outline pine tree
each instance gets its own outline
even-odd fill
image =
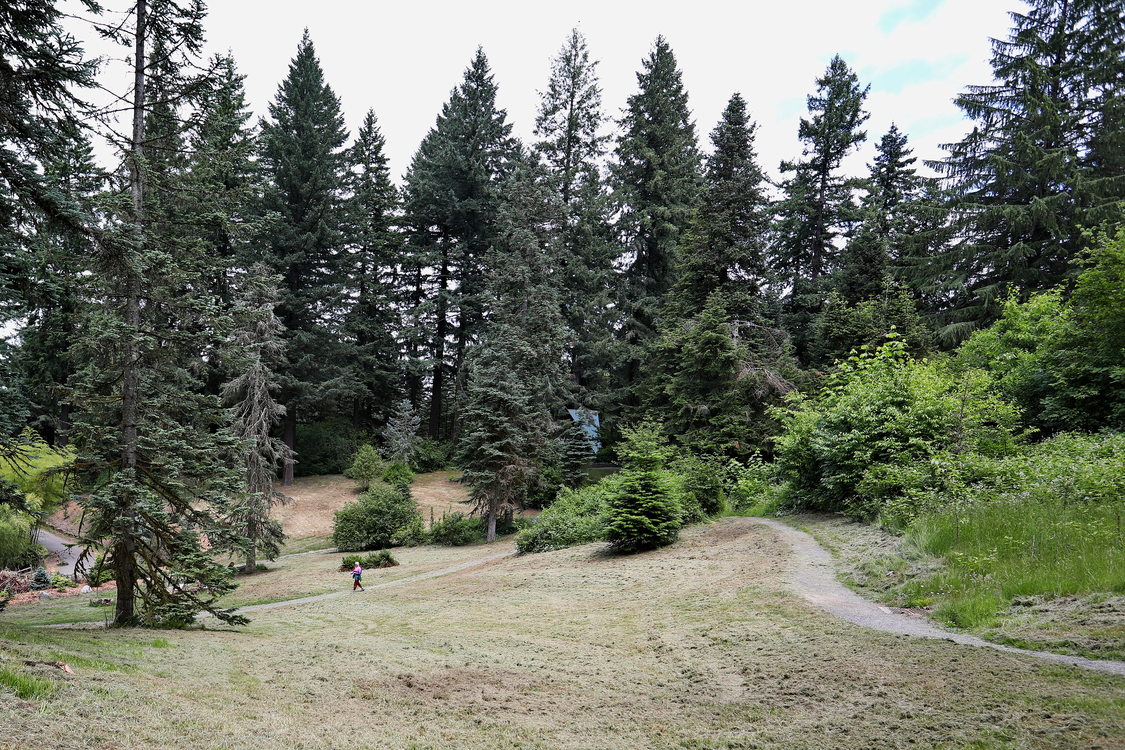
[[[664,37],[658,37],[651,54],[643,63],[643,70],[637,74],[639,91],[628,99],[611,170],[614,198],[620,216],[617,227],[624,254],[625,269],[619,282],[624,320],[620,333],[629,349],[625,356],[623,379],[625,388],[632,388],[641,376],[644,346],[655,336],[657,319],[667,291],[672,287],[678,256],[677,248],[699,202],[701,185],[700,160],[694,126],[673,52]]]
[[[535,150],[543,158],[561,209],[558,220],[558,291],[565,322],[575,335],[566,355],[577,391],[576,398],[596,409],[608,389],[615,348],[611,337],[614,326],[612,299],[614,246],[611,234],[611,209],[600,166],[607,148],[608,136],[602,133],[605,123],[596,61],[591,60],[585,38],[573,29],[552,64],[547,88],[541,95],[534,135],[538,138]]]
[[[670,313],[682,319],[700,313],[712,294],[718,292],[726,301],[731,311],[743,317],[761,313],[763,292],[768,280],[767,256],[768,200],[765,191],[767,179],[756,161],[753,138],[758,125],[751,123],[744,99],[737,92],[731,98],[711,136],[714,149],[706,161],[704,196],[697,216],[688,235],[674,290]]]
[[[995,84],[969,87],[955,102],[977,125],[963,140],[946,146],[948,157],[931,165],[948,177],[954,192],[953,208],[962,240],[933,269],[931,278],[944,278],[955,297],[944,318],[943,339],[956,342],[997,316],[1001,299],[1012,289],[1021,296],[1056,285],[1067,276],[1070,263],[1089,242],[1082,230],[1105,222],[1116,224],[1124,218],[1125,178],[1120,155],[1125,139],[1125,121],[1121,118],[1125,89],[1120,67],[1125,43],[1125,4],[1119,0],[1034,0],[1026,13],[1012,13],[1014,24],[1007,40],[993,40],[992,68]]]
[[[783,184],[784,196],[778,207],[777,236],[773,257],[775,271],[790,288],[784,309],[786,329],[793,335],[798,356],[803,360],[807,357],[809,327],[823,300],[825,279],[834,270],[837,254],[835,241],[858,218],[852,195],[861,183],[839,173],[843,159],[867,137],[861,127],[868,117],[862,106],[869,87],[861,88],[856,75],[837,54],[831,61],[824,75],[816,80],[817,92],[807,97],[809,116],[800,120],[799,137],[804,145],[802,158],[795,162],[782,162],[782,172],[793,173]]]
[[[624,481],[619,493],[610,500],[607,511],[606,538],[617,551],[626,553],[635,552],[667,545],[675,540],[681,525],[680,510],[662,471],[668,452],[658,425],[644,424],[625,432],[625,441],[619,450],[625,466]]]
[[[384,148],[385,143],[373,111],[368,111],[347,156],[348,168],[347,228],[353,278],[347,283],[355,298],[346,320],[346,332],[356,345],[354,365],[358,371],[354,377],[364,385],[364,395],[357,400],[354,419],[358,428],[385,422],[385,416],[398,392],[398,345],[393,335],[398,326],[396,284],[401,249],[397,226],[398,193],[391,181]]]
[[[245,476],[243,492],[232,513],[232,521],[245,553],[245,571],[255,571],[257,554],[261,552],[269,559],[277,558],[284,535],[278,522],[269,518],[270,507],[289,498],[273,488],[279,469],[294,458],[292,450],[273,435],[274,427],[284,415],[286,409],[275,401],[274,396],[279,387],[276,371],[285,361],[284,329],[274,310],[278,297],[277,281],[263,263],[250,268],[241,283],[235,311],[236,323],[231,339],[234,377],[222,386],[222,396],[230,408],[230,419],[233,433],[241,442]]]
[[[382,432],[385,449],[385,454],[390,460],[410,464],[416,452],[416,442],[421,422],[421,418],[409,400],[405,399],[396,403],[395,407]]]
[[[202,45],[203,4],[139,0],[132,11],[133,26],[121,28],[119,36],[131,45],[134,70],[132,133],[125,143],[128,197],[119,228],[101,235],[88,280],[96,303],[87,309],[78,353],[85,367],[76,375],[74,444],[79,454],[74,466],[90,488],[80,501],[84,509],[83,543],[92,549],[102,549],[118,583],[114,624],[190,624],[199,610],[208,610],[229,623],[245,622],[245,618],[217,606],[217,600],[233,588],[228,570],[202,548],[202,532],[219,548],[232,541],[217,516],[239,484],[232,460],[237,445],[225,430],[217,399],[202,393],[199,375],[205,368],[199,354],[211,347],[223,323],[205,281],[210,265],[193,240],[178,229],[174,166],[182,161],[170,153],[148,158],[146,116],[156,110],[171,118],[202,83],[196,76],[169,72],[198,70],[195,60]],[[168,50],[172,60],[153,66],[150,51]],[[157,74],[165,76],[155,93],[145,85]]]
[[[500,185],[515,146],[506,112],[496,106],[497,87],[483,51],[479,47],[459,86],[453,92],[414,157],[405,182],[404,221],[409,233],[411,255],[406,264],[415,279],[415,303],[410,315],[414,335],[429,332],[426,342],[415,339],[414,349],[426,351],[432,363],[428,427],[431,437],[441,438],[453,429],[447,405],[447,389],[456,381],[468,347],[483,321],[482,293],[482,258],[495,239]]]
[[[326,81],[306,30],[287,74],[269,108],[270,117],[260,124],[261,161],[268,179],[262,208],[276,217],[266,225],[266,262],[283,280],[278,311],[289,337],[289,365],[282,374],[282,399],[286,407],[283,435],[287,446],[295,449],[300,412],[321,409],[325,404],[351,400],[361,391],[348,365],[353,353],[340,339],[339,323],[345,307],[344,294],[349,266],[341,231],[343,223],[344,153],[346,134],[339,100]],[[293,482],[293,464],[287,464],[283,473],[283,485]]]

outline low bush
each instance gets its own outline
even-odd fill
[[[718,456],[710,455],[699,456],[688,454],[677,459],[672,465],[672,471],[682,477],[682,489],[684,500],[698,506],[705,516],[720,515],[726,508],[726,476],[729,460]]]
[[[35,572],[29,585],[29,589],[36,591],[44,590],[51,587],[52,583],[51,575],[43,567],[39,567]]]
[[[729,512],[742,515],[771,515],[777,512],[782,500],[774,466],[766,463],[756,454],[740,462],[731,462],[726,471],[727,495]]]
[[[381,477],[384,482],[391,486],[408,495],[415,475],[408,465],[399,461],[395,461],[387,464],[383,469]]]
[[[463,546],[484,541],[485,533],[483,519],[476,517],[471,517],[459,512],[453,512],[432,523],[427,535],[427,540],[432,544],[444,546]]]
[[[383,549],[371,554],[363,555],[356,554],[344,556],[340,567],[340,571],[351,570],[357,562],[365,569],[393,567],[399,565],[389,550]]]
[[[335,546],[342,551],[361,551],[396,546],[406,543],[422,522],[416,506],[410,497],[387,485],[375,484],[356,501],[346,506],[335,514],[335,524],[332,537]]]
[[[546,552],[570,546],[604,540],[606,531],[605,518],[609,500],[620,491],[621,475],[604,478],[600,483],[571,490],[564,489],[554,502],[544,510],[524,529],[516,535],[517,550],[522,553]]]
[[[93,564],[87,572],[86,577],[87,584],[95,588],[101,586],[114,580],[114,572],[111,566],[107,565],[104,560],[103,556],[98,555]]]

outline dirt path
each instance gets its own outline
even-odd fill
[[[817,543],[811,535],[776,520],[755,517],[752,522],[772,528],[789,544],[794,556],[789,583],[795,593],[819,608],[849,622],[880,631],[917,637],[941,639],[965,645],[989,648],[1118,675],[1125,675],[1125,662],[1107,661],[1021,649],[990,642],[971,635],[943,630],[925,619],[899,614],[862,597],[838,581],[831,554]]]
[[[40,528],[38,532],[37,541],[45,547],[50,553],[58,557],[59,563],[57,570],[58,574],[69,577],[73,575],[76,563],[84,551],[83,547],[79,545],[74,545],[47,529]]]

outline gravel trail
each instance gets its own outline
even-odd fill
[[[818,544],[812,536],[780,521],[763,518],[752,518],[753,523],[770,527],[788,543],[794,555],[793,564],[788,581],[791,589],[811,604],[835,616],[855,624],[881,631],[924,638],[942,639],[962,644],[1029,656],[1042,660],[1071,665],[1112,674],[1125,676],[1125,662],[1092,659],[1017,648],[990,642],[972,635],[944,630],[924,619],[894,612],[855,593],[837,580],[834,563],[830,553]]]

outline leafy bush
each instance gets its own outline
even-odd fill
[[[361,490],[367,490],[375,480],[381,476],[384,468],[380,456],[374,447],[369,444],[362,444],[356,452],[351,464],[345,472],[345,476],[358,482]]]
[[[739,514],[764,515],[776,512],[781,501],[781,496],[774,465],[765,463],[758,455],[753,455],[740,463],[732,462],[727,470],[728,502],[731,511]]]
[[[893,339],[879,349],[856,356],[844,363],[819,398],[791,397],[789,407],[778,413],[784,430],[777,439],[777,468],[786,484],[786,503],[794,507],[843,512],[867,520],[878,518],[889,505],[927,493],[943,475],[935,469],[953,457],[975,454],[985,457],[1006,455],[1014,450],[1016,410],[996,394],[991,379],[983,371],[953,372],[941,362],[909,360],[902,343]],[[909,503],[896,511],[904,522],[922,509],[911,510]]]
[[[663,546],[675,540],[682,522],[683,509],[677,501],[675,491],[666,474],[660,471],[670,452],[659,425],[648,423],[624,431],[625,439],[618,449],[626,468],[620,475],[621,487],[608,504],[606,515],[606,538],[617,551],[632,552]]]
[[[297,461],[294,472],[299,476],[314,476],[343,473],[350,463],[356,448],[356,437],[353,425],[346,419],[335,417],[326,420],[298,426],[296,443]]]
[[[688,455],[676,460],[672,466],[673,471],[682,477],[682,489],[685,496],[684,500],[696,504],[707,517],[722,513],[726,507],[725,476],[729,460],[713,455],[700,456]]]
[[[50,576],[51,586],[57,589],[62,590],[75,587],[77,584],[72,580],[66,576],[55,573]]]
[[[564,489],[553,503],[537,516],[532,523],[518,533],[516,539],[517,550],[521,553],[543,552],[602,540],[605,536],[605,517],[609,500],[620,492],[622,483],[621,474],[602,479],[598,484],[584,486],[578,489]]]
[[[449,445],[425,437],[416,439],[414,446],[414,453],[409,464],[417,473],[424,473],[442,470],[449,466],[451,450]]]
[[[453,512],[432,523],[426,538],[430,543],[445,546],[462,546],[484,541],[485,532],[483,519],[476,517],[470,517],[460,512]]]
[[[18,569],[36,565],[40,562],[37,546],[32,542],[31,535],[32,518],[28,515],[12,509],[0,503],[0,568]]]
[[[382,471],[382,480],[399,491],[409,496],[410,488],[415,475],[408,465],[399,461],[394,461],[387,464]]]
[[[358,562],[364,570],[368,569],[392,567],[399,565],[388,549],[383,549],[367,555],[360,555],[356,554],[343,556],[342,563],[340,569],[341,571],[353,569],[355,564]]]
[[[396,489],[386,485],[375,484],[355,502],[336,512],[332,541],[341,551],[360,551],[402,545],[420,524],[420,515],[412,499]]]
[[[544,508],[550,505],[555,501],[563,487],[563,472],[558,466],[548,465],[539,469],[529,486],[526,501],[526,506],[532,508]]]
[[[103,556],[98,555],[93,564],[86,574],[86,578],[87,584],[94,588],[96,588],[114,580],[114,572],[112,568],[105,563]]]

